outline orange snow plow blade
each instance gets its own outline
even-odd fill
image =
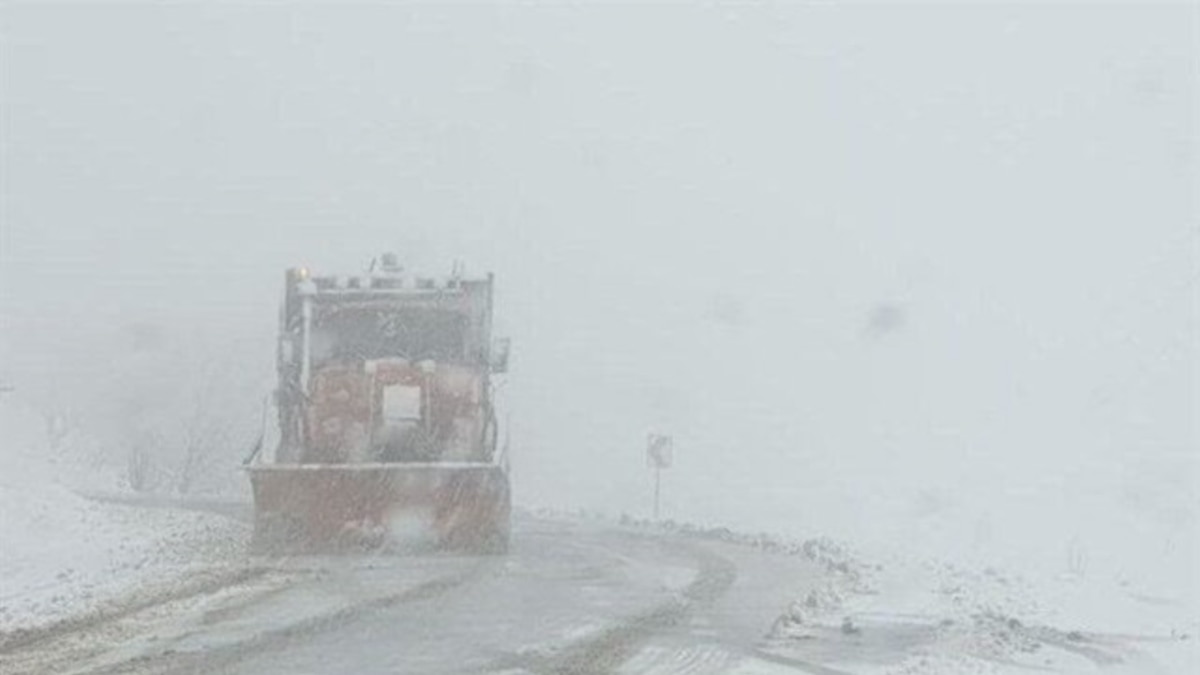
[[[247,468],[252,484],[255,507],[254,550],[265,553],[319,552],[376,549],[409,551],[424,550],[449,550],[499,554],[507,549],[510,507],[508,474],[498,465],[487,463],[373,463],[369,464],[318,464],[260,465]]]

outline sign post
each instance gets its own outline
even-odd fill
[[[673,440],[670,436],[653,433],[649,433],[648,437],[646,454],[648,466],[654,469],[655,473],[654,503],[653,516],[656,522],[660,516],[661,470],[671,466],[673,458]]]

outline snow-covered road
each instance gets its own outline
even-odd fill
[[[749,659],[783,608],[784,599],[823,579],[824,569],[802,556],[762,552],[734,544],[654,536],[624,528],[590,523],[521,519],[513,553],[505,557],[365,557],[298,558],[250,566],[240,579],[99,623],[86,625],[0,652],[0,668],[7,672],[215,672],[260,673],[341,672],[617,672],[637,663],[636,671],[715,672]]]
[[[965,594],[923,593],[917,580],[900,578],[914,569],[889,571],[851,559],[831,541],[817,540],[796,547],[719,532],[682,532],[582,519],[524,517],[517,518],[514,549],[509,556],[347,556],[246,559],[243,565],[196,579],[172,592],[93,621],[80,621],[0,645],[0,672],[9,673],[689,673],[908,673],[1017,672],[1031,667],[1052,672],[1178,672],[1151,657],[1138,637],[1090,634],[1028,624],[998,613],[979,613]],[[952,597],[954,606],[939,607],[917,598]]]

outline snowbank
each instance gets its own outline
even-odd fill
[[[0,475],[0,632],[40,625],[94,610],[137,588],[165,584],[218,561],[233,559],[245,540],[244,526],[216,515],[168,510],[149,510],[90,501],[63,486],[56,463],[63,458],[52,456],[43,419],[11,399],[0,400],[0,461],[5,469]]]
[[[859,574],[853,586],[834,576],[830,584],[793,601],[773,630],[774,648],[780,652],[864,673],[1015,673],[1033,670],[1058,673],[1091,673],[1114,668],[1129,673],[1193,673],[1200,665],[1200,618],[1193,605],[1177,595],[1155,596],[1129,580],[1074,574],[1018,576],[991,566],[975,569],[898,553],[875,565],[856,564]]]

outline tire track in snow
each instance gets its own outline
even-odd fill
[[[145,594],[114,603],[110,606],[82,616],[64,619],[41,627],[14,630],[0,635],[0,657],[8,656],[18,651],[36,646],[48,640],[86,631],[97,626],[119,620],[157,606],[214,593],[228,587],[256,580],[273,570],[268,567],[256,566],[203,574],[204,578],[181,584],[164,592]]]
[[[727,672],[735,666],[768,664],[785,668],[790,672],[803,673],[810,675],[854,675],[851,672],[791,656],[784,656],[759,648],[748,648],[744,645],[718,640],[713,640],[698,644],[683,644],[675,646],[659,646],[645,649],[619,669],[621,674],[642,673],[670,673],[674,675],[701,675]]]
[[[11,637],[0,654],[0,673],[60,673],[80,669],[82,664],[102,658],[117,645],[153,632],[155,625],[186,607],[195,605],[226,592],[252,594],[279,584],[289,584],[295,582],[286,574],[278,574],[268,567],[252,567],[204,574],[202,578],[163,592],[143,594],[98,612],[62,621],[39,629],[23,631]]]
[[[697,576],[677,597],[655,606],[597,634],[572,643],[550,655],[524,654],[504,659],[494,665],[493,670],[520,669],[541,675],[605,675],[613,673],[636,653],[647,640],[655,634],[679,624],[697,608],[710,604],[726,592],[737,578],[736,566],[728,560],[696,545],[675,540],[674,544],[685,549],[698,563]]]
[[[403,590],[307,618],[284,626],[259,632],[246,639],[219,645],[210,645],[200,651],[177,652],[168,647],[158,653],[141,656],[98,670],[94,669],[86,671],[98,675],[126,675],[150,673],[184,675],[219,672],[231,669],[238,663],[248,658],[275,651],[284,650],[290,645],[325,632],[342,628],[349,623],[365,618],[372,614],[403,604],[434,598],[479,579],[495,567],[495,562],[483,561],[465,572],[443,576],[411,586]]]

